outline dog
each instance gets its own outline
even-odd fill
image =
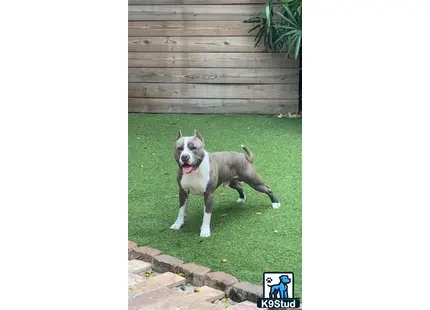
[[[281,282],[275,285],[268,285],[270,288],[270,298],[278,298],[277,296],[279,292],[279,298],[288,298],[288,288],[287,284],[291,282],[290,278],[286,275],[283,275],[279,277],[280,281]]]
[[[220,152],[210,153],[205,150],[205,144],[202,136],[196,129],[193,136],[183,136],[181,131],[179,130],[177,138],[174,144],[174,157],[179,167],[177,177],[177,182],[179,186],[179,210],[177,219],[170,228],[176,230],[180,229],[184,222],[187,200],[189,193],[204,196],[204,212],[202,224],[200,232],[200,237],[208,237],[211,235],[210,224],[215,190],[222,184],[227,185],[237,191],[239,195],[238,202],[245,202],[246,198],[243,188],[243,181],[257,191],[267,194],[272,203],[272,207],[276,209],[280,207],[280,202],[269,187],[263,181],[257,173],[253,165],[253,154],[249,148],[243,145],[241,145],[246,154],[235,152]]]

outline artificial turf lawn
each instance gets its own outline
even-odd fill
[[[191,262],[209,267],[214,271],[222,271],[232,274],[242,281],[261,284],[264,271],[284,272],[295,272],[295,297],[301,297],[302,260],[301,255],[302,242],[301,221],[301,120],[297,119],[277,118],[273,116],[238,115],[193,115],[171,114],[156,115],[144,114],[129,114],[129,239],[141,246],[146,245],[156,248],[169,255],[175,256],[187,262]],[[206,149],[211,152],[228,150],[242,152],[240,145],[246,144],[254,153],[254,164],[263,180],[268,184],[281,201],[280,209],[274,210],[267,195],[257,192],[245,184],[247,200],[244,205],[236,203],[239,194],[234,189],[219,187],[215,193],[214,205],[211,223],[211,237],[202,239],[199,235],[203,214],[203,200],[201,196],[190,195],[184,224],[180,230],[171,230],[170,227],[176,219],[178,210],[178,186],[176,181],[177,165],[173,157],[173,143],[180,128],[185,136],[191,135],[196,127],[205,139]],[[225,258],[228,262],[221,262]]]

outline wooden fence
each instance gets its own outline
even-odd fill
[[[128,61],[129,71],[129,112],[176,113],[249,113],[270,114],[298,111],[298,61],[286,59],[284,54],[268,53],[262,44],[254,46],[254,34],[247,33],[252,25],[243,23],[248,17],[258,15],[266,0],[129,0],[129,36],[128,41],[129,57]]]

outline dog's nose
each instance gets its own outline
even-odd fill
[[[181,155],[181,160],[184,162],[188,162],[190,158],[190,156],[186,154],[182,154],[184,155]]]

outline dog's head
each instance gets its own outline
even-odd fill
[[[291,282],[290,278],[286,275],[282,275],[281,277],[280,275],[280,279],[281,283],[285,284],[285,285]]]
[[[198,168],[202,161],[205,155],[204,142],[203,138],[199,132],[196,129],[193,136],[182,136],[182,132],[180,130],[178,133],[177,139],[174,144],[175,151],[174,156],[182,172],[186,174],[191,173]]]

